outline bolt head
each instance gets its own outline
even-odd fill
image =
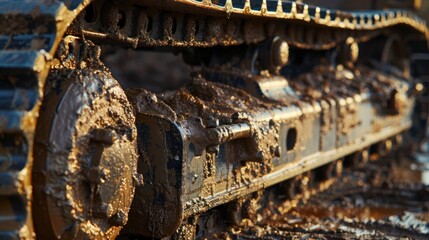
[[[273,43],[272,52],[272,63],[277,67],[282,67],[286,65],[288,63],[289,59],[289,46],[285,41],[281,40],[278,40]]]
[[[207,127],[211,127],[211,128],[219,126],[219,119],[215,118],[212,116],[211,115],[207,121]]]
[[[91,140],[97,142],[103,143],[108,145],[112,145],[116,139],[115,134],[114,132],[108,129],[93,129],[91,133]]]

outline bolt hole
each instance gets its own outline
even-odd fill
[[[126,22],[126,15],[124,11],[123,10],[119,10],[118,15],[118,21],[117,25],[121,30],[124,26],[125,28]]]
[[[177,20],[178,19],[174,18],[172,20],[172,31],[171,29],[173,35],[174,34],[175,34],[177,30]]]
[[[87,23],[91,23],[95,22],[96,19],[97,21],[97,16],[95,8],[94,3],[90,3],[87,8],[86,6],[85,12],[85,16],[84,18]]]
[[[296,145],[297,139],[297,132],[296,128],[290,128],[287,133],[286,140],[286,147],[287,151],[290,151],[294,149]]]

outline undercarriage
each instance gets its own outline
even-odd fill
[[[405,138],[409,144],[418,144],[428,137],[428,29],[425,22],[411,10],[420,5],[415,0],[403,4],[410,10],[384,10],[346,11],[313,6],[299,1],[241,0],[179,0],[175,1],[133,0],[126,1],[97,0],[93,1],[0,1],[0,180],[0,239],[114,239],[119,236],[185,239],[201,238],[208,231],[207,220],[222,208],[228,209],[228,218],[232,225],[242,226],[254,221],[254,207],[275,198],[280,192],[293,200],[307,190],[319,192],[331,184],[341,173],[343,166],[362,167],[371,159],[379,158],[402,144]],[[162,71],[176,71],[184,76],[175,83],[168,74],[161,79],[163,84],[148,81],[149,76],[128,73],[123,65],[130,65],[137,70],[142,66],[138,59],[124,57],[109,68],[109,56],[120,53],[123,49],[133,49],[144,54],[172,53],[177,60]],[[342,9],[355,9],[352,5]]]

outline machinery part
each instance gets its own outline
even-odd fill
[[[136,135],[132,110],[123,91],[102,65],[85,65],[84,69],[79,68],[84,62],[77,62],[77,67],[65,66],[67,61],[62,65],[51,70],[48,80],[47,91],[41,109],[35,137],[35,149],[32,175],[33,187],[33,213],[39,218],[34,224],[37,237],[43,239],[113,239],[127,222],[128,213],[134,194],[134,179],[137,166]]]
[[[340,64],[348,67],[349,68],[353,68],[353,65],[358,61],[359,57],[359,46],[357,42],[352,38],[347,38],[347,39],[344,43],[339,46],[335,55],[336,58],[335,61],[336,64]]]
[[[255,43],[262,41],[273,36],[279,36],[289,44],[300,48],[315,49],[329,49],[344,41],[349,37],[353,37],[358,42],[367,40],[380,33],[378,30],[394,26],[404,25],[410,27],[426,36],[428,32],[424,22],[410,12],[401,10],[344,12],[317,7],[292,1],[266,0],[243,0],[211,1],[185,0],[175,1],[168,4],[153,0],[139,1],[128,1],[123,3],[99,0],[94,2],[93,6],[97,10],[91,12],[90,17],[81,16],[69,33],[82,34],[87,38],[100,43],[117,43],[131,47],[190,46],[195,47],[226,46]],[[200,10],[205,10],[207,14],[201,15]],[[93,16],[94,12],[99,15]]]
[[[289,58],[289,46],[286,41],[277,36],[265,42],[264,47],[258,51],[260,68],[268,70],[273,73],[278,73],[280,69],[287,65]]]
[[[281,76],[251,76],[244,69],[242,73],[233,70],[222,71],[222,66],[215,65],[212,70],[218,75],[206,74],[198,75],[186,86],[170,94],[156,95],[145,90],[133,90],[127,93],[137,112],[137,124],[140,158],[139,173],[144,174],[145,184],[137,188],[137,194],[130,215],[130,224],[125,227],[132,234],[159,237],[171,235],[185,219],[218,206],[316,168],[324,175],[322,181],[338,175],[341,169],[341,161],[330,163],[368,146],[386,145],[384,140],[409,128],[413,104],[409,92],[411,82],[407,79],[390,73],[359,66],[354,69],[357,74],[350,77],[347,69],[330,70],[325,65],[315,69],[312,73],[287,80]],[[227,79],[236,84],[245,76],[249,82],[260,81],[268,85],[283,80],[290,89],[271,96],[263,91],[247,91],[248,85],[233,86],[212,82]],[[396,90],[405,100],[401,111],[393,115],[383,107],[386,103],[380,99]],[[319,83],[329,89],[316,93]],[[322,79],[311,79],[318,74],[328,77]],[[208,81],[203,76],[210,77],[214,81]],[[242,215],[238,209],[237,220]],[[309,183],[311,189],[315,183]],[[326,107],[323,102],[329,103]]]
[[[359,9],[365,10],[370,9],[382,9],[386,8],[401,9],[411,9],[418,10],[421,6],[421,0],[363,0],[358,2],[352,1],[336,0],[332,0],[328,2],[323,0],[305,0],[305,3],[328,8],[348,10]]]
[[[50,66],[59,63],[52,57],[56,53],[66,31],[71,35],[84,36],[97,42],[111,44],[115,43],[135,47],[192,47],[227,46],[258,43],[278,35],[292,48],[312,50],[330,50],[351,36],[358,43],[366,42],[383,33],[389,35],[394,31],[425,42],[428,36],[428,30],[424,21],[409,11],[399,10],[352,12],[336,11],[289,1],[232,0],[218,1],[180,0],[176,1],[136,0],[127,1],[119,6],[117,1],[29,1],[17,0],[4,2],[0,7],[0,76],[1,83],[0,128],[2,146],[6,146],[1,152],[1,160],[7,163],[0,174],[0,190],[1,216],[9,216],[10,211],[14,213],[13,218],[1,218],[0,237],[17,238],[29,238],[33,237],[32,195],[30,178],[32,170],[32,157],[38,150],[33,148],[36,121],[45,82]],[[240,158],[244,162],[262,162],[269,156],[282,156],[282,151],[299,151],[300,142],[293,135],[286,133],[290,140],[283,150],[279,145],[249,154]],[[332,110],[338,106],[340,113],[333,118],[345,119],[347,110],[354,111],[349,96],[345,99],[324,101],[316,97],[327,93],[308,91],[297,101],[313,99],[328,107],[323,111]],[[258,98],[279,100],[284,90],[291,92],[287,81],[281,76],[277,79],[282,87],[273,94],[267,86],[258,81],[255,85],[265,91],[252,94]],[[211,177],[216,175],[216,168],[211,168],[222,153],[222,146],[234,141],[223,143],[219,143],[219,156],[215,155],[217,146],[197,146],[200,154],[209,148],[213,150],[207,158],[208,166],[204,173]],[[329,150],[331,142],[337,142],[342,146],[347,140],[347,136],[341,136],[335,140],[320,143],[323,150]],[[210,203],[202,207],[187,207],[185,216],[191,215],[195,208],[197,213],[217,204]],[[237,122],[244,127],[252,120],[239,111],[236,118],[247,123]],[[388,134],[380,133],[373,139],[378,141],[394,134],[393,130]],[[383,129],[383,121],[378,121],[373,127],[377,130]],[[198,182],[202,175],[189,176],[191,181]],[[384,89],[378,80],[375,84],[370,86],[373,91],[375,86]],[[267,183],[273,184],[282,179],[271,180],[268,174]],[[393,122],[394,114],[386,119],[388,125]],[[241,194],[237,190],[226,202]],[[247,78],[264,80],[266,75]],[[177,218],[172,218],[170,228],[176,224]],[[406,122],[398,132],[409,128]],[[259,103],[249,97],[250,105]],[[338,120],[340,129],[348,128]],[[262,147],[252,142],[253,149]],[[326,124],[329,118],[327,113],[323,120]],[[307,116],[306,107],[300,116]],[[349,72],[342,71],[343,76],[350,76]],[[401,112],[400,116],[406,116],[409,112]],[[181,213],[182,203],[176,212]],[[253,191],[258,187],[250,188],[249,191]],[[295,88],[301,86],[291,83]],[[341,91],[336,91],[342,97]],[[329,161],[325,159],[321,164]]]
[[[34,238],[33,215],[31,210],[32,202],[32,189],[31,185],[33,150],[36,121],[40,105],[40,100],[43,96],[43,87],[50,68],[51,59],[54,54],[68,23],[70,23],[83,7],[79,7],[73,12],[68,10],[62,2],[56,1],[47,2],[33,1],[3,1],[0,5],[0,85],[1,93],[0,120],[1,145],[9,148],[1,152],[2,159],[9,159],[11,167],[0,172],[0,195],[1,203],[0,238],[5,239]],[[3,216],[14,216],[4,218]]]

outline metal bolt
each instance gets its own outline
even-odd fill
[[[272,62],[275,67],[280,68],[284,66],[288,63],[289,59],[289,45],[284,41],[279,38],[275,38],[273,41],[272,49],[271,50],[271,54]]]
[[[112,145],[116,139],[115,135],[113,131],[108,129],[93,129],[91,133],[91,140],[96,142],[100,142],[108,145]]]
[[[359,48],[358,44],[353,38],[349,37],[346,41],[347,47],[349,49],[345,50],[347,51],[348,59],[351,62],[355,64],[359,57]]]
[[[146,97],[149,104],[152,104],[157,103],[157,98],[155,94],[149,94],[151,95],[147,95]]]
[[[211,115],[207,121],[207,127],[213,128],[219,126],[219,120],[216,118],[212,116]]]
[[[193,178],[192,179],[192,183],[195,183],[197,180],[199,176],[197,175],[199,174],[194,174]]]

